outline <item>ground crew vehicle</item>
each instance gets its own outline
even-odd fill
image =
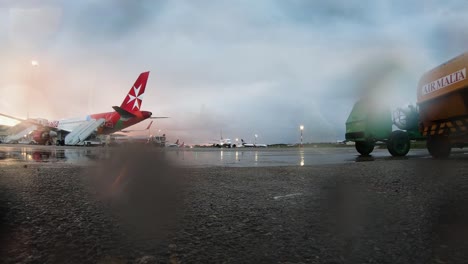
[[[468,141],[468,81],[466,77],[468,62],[468,53],[464,53],[445,63],[425,73],[421,78],[418,85],[417,96],[417,103],[419,107],[420,119],[419,129],[422,134],[427,137],[427,148],[430,154],[436,158],[449,157],[452,147],[463,147],[467,145]]]
[[[346,122],[346,133],[345,135],[346,141],[354,141],[356,149],[361,155],[369,155],[373,150],[377,142],[384,142],[388,150],[392,156],[404,156],[410,151],[410,140],[420,139],[424,139],[418,131],[418,111],[416,107],[410,105],[408,108],[399,108],[393,112],[393,117],[389,107],[385,107],[380,103],[374,100],[368,99],[360,99],[354,106]],[[401,130],[392,131],[393,124]]]

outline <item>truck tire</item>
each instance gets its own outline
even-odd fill
[[[373,151],[374,147],[374,143],[369,141],[356,141],[355,143],[355,147],[358,152],[363,156],[367,156]]]
[[[408,135],[406,131],[397,130],[392,132],[388,141],[387,142],[387,148],[388,150],[392,156],[400,157],[404,156],[409,152],[410,148],[410,140]]]
[[[427,145],[428,152],[435,158],[446,158],[450,156],[451,148],[450,141],[448,137],[444,136],[431,136],[427,138],[426,146]]]

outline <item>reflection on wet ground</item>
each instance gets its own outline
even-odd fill
[[[193,149],[155,148],[151,149],[146,153],[158,152],[163,151],[166,158],[174,162],[183,166],[205,167],[216,166],[242,167],[271,166],[305,166],[325,164],[333,164],[355,162],[369,162],[377,160],[396,159],[390,156],[386,149],[376,149],[371,156],[364,157],[358,155],[354,148],[350,147],[338,147],[336,148],[319,148],[249,149],[240,148],[234,149]],[[0,164],[3,162],[37,162],[86,164],[90,162],[94,162],[111,157],[112,153],[120,148],[112,147],[67,147],[45,146],[0,145]],[[425,149],[416,149],[410,151],[409,156],[398,159],[425,158],[431,158]]]
[[[0,146],[0,161],[13,162],[48,162],[53,163],[57,162],[68,163],[77,163],[101,159],[105,157],[106,151],[103,151],[104,149],[68,148],[60,148],[52,146],[34,147],[36,146],[7,146],[9,147]]]
[[[241,167],[264,166],[304,166],[326,164],[332,164],[356,162],[371,161],[385,159],[393,159],[386,149],[378,149],[374,151],[373,155],[364,157],[358,155],[354,148],[346,147],[339,147],[335,148],[299,148],[277,149],[223,149],[180,151],[174,151],[170,154],[176,158],[181,164],[193,166],[218,166]],[[409,155],[410,158],[420,158],[428,155],[427,150],[413,150]]]

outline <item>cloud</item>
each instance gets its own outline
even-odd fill
[[[0,52],[2,56],[0,79],[0,92],[9,93],[15,86],[16,99],[7,102],[3,98],[0,111],[15,114],[24,114],[25,92],[38,99],[31,103],[31,111],[49,118],[57,118],[111,110],[110,106],[119,104],[140,72],[152,70],[142,107],[158,115],[172,118],[158,121],[157,128],[165,131],[169,138],[179,138],[187,143],[201,143],[218,137],[221,129],[226,137],[248,138],[257,132],[266,143],[298,141],[298,126],[303,123],[307,129],[306,141],[329,141],[344,138],[344,123],[355,101],[363,94],[386,92],[381,97],[392,98],[394,104],[415,102],[417,81],[423,72],[463,52],[468,34],[464,29],[466,9],[462,1],[428,2],[422,7],[419,1],[395,1],[391,3],[371,1],[352,1],[336,0],[324,2],[299,0],[291,1],[153,1],[88,0],[84,1],[49,1],[42,4],[30,0],[19,6],[14,0],[0,6],[0,14],[11,14],[0,20]],[[33,57],[41,62],[40,69],[32,76],[28,63]]]

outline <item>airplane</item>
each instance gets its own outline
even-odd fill
[[[30,124],[28,129],[21,131],[26,134],[16,133],[22,137],[29,133],[36,144],[47,145],[51,145],[55,137],[57,145],[78,145],[83,144],[88,137],[94,133],[98,135],[108,135],[121,130],[138,123],[146,119],[165,118],[168,117],[151,117],[152,113],[148,111],[141,111],[140,109],[150,71],[141,73],[131,88],[120,106],[112,106],[115,111],[88,115],[84,117],[49,121],[42,119],[22,119],[3,114],[0,115],[22,122]],[[13,141],[13,134],[4,139],[4,143],[11,143],[8,141]]]
[[[182,148],[191,148],[193,147],[189,145],[185,145],[185,142],[179,143],[179,138],[175,143],[166,145],[166,147]]]
[[[219,138],[218,142],[212,144],[213,147],[224,148],[233,148],[237,147],[237,145],[232,143],[231,140],[232,139],[224,138],[223,139],[222,129],[220,132],[220,140]]]
[[[179,147],[179,140],[178,138],[176,142],[172,144],[168,144],[167,147]]]
[[[246,142],[242,139],[241,138],[242,146],[247,147],[265,147],[266,149],[267,145],[265,144],[261,144],[253,143],[255,144],[249,143],[244,143]]]
[[[232,144],[231,139],[225,139],[221,138],[219,141],[219,143],[215,143],[214,146],[220,148],[235,148],[236,146],[236,144]]]
[[[147,143],[151,140],[150,129],[153,122],[152,120],[149,125],[144,129],[136,130],[124,130],[111,134],[106,138],[106,142],[108,142],[108,144],[113,144],[134,143]],[[133,136],[126,134],[132,132],[137,132],[140,131],[148,131],[148,135],[144,136],[140,135],[133,135]]]
[[[179,143],[179,139],[178,138],[176,142],[171,144],[167,144],[166,147],[170,147],[183,148],[191,148],[193,147],[189,145],[185,145],[185,142]]]
[[[134,132],[141,131],[145,131],[149,130],[153,122],[152,120],[149,125],[144,129],[138,130],[122,130],[118,132],[125,133]]]

